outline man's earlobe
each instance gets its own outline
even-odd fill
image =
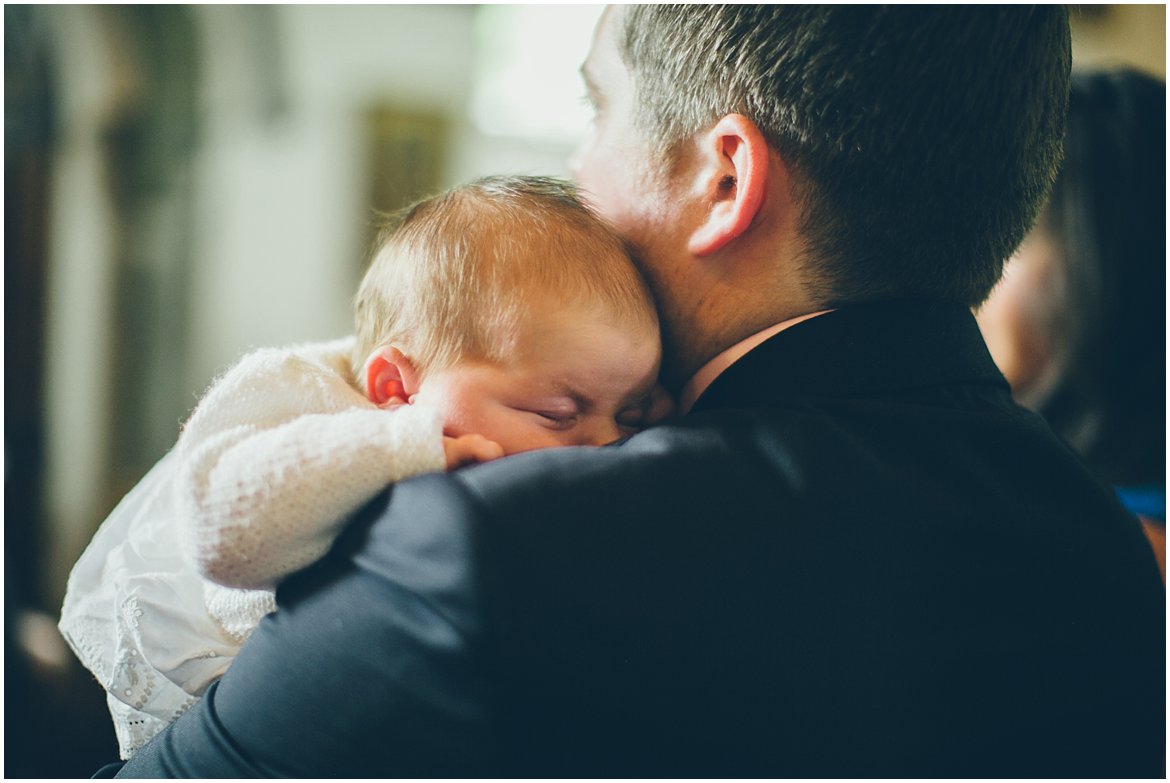
[[[717,251],[746,232],[762,208],[767,190],[770,160],[769,147],[762,133],[752,121],[742,115],[732,114],[722,118],[705,137],[699,185],[709,206],[705,218],[691,235],[687,249],[696,256],[708,255]]]
[[[380,407],[393,407],[411,403],[414,395],[418,390],[418,374],[412,361],[397,348],[391,345],[384,345],[374,350],[366,361],[363,371],[366,395],[371,402]]]

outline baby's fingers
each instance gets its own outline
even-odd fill
[[[504,456],[504,452],[501,446],[497,443],[479,435],[464,435],[456,438],[444,437],[444,446],[448,470],[470,464],[489,461]]]

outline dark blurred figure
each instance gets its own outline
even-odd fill
[[[1130,70],[1073,74],[1065,160],[1049,203],[1038,224],[1006,268],[1004,278],[977,315],[985,337],[1018,402],[1040,413],[1101,479],[1116,488],[1124,504],[1142,519],[1165,577],[1165,428],[1166,422],[1165,195],[1166,137],[1164,81]]]
[[[5,355],[4,444],[4,778],[85,778],[115,754],[117,747],[100,686],[70,653],[55,630],[58,600],[49,595],[42,576],[47,554],[44,539],[46,514],[42,503],[45,430],[43,375],[46,282],[48,274],[47,240],[52,153],[58,126],[56,85],[47,26],[36,5],[4,6],[5,117],[4,288]]]

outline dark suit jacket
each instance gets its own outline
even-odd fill
[[[847,308],[804,322],[770,339],[721,375],[687,416],[607,448],[546,451],[401,483],[368,506],[324,561],[280,586],[278,612],[263,622],[222,681],[201,702],[125,767],[122,776],[664,776],[1117,777],[1162,776],[1165,731],[1164,592],[1152,554],[1137,524],[1035,417],[1014,405],[969,313],[947,304],[892,302]]]

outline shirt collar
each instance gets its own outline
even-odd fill
[[[701,367],[680,392],[678,400],[678,413],[682,415],[687,413],[702,394],[721,373],[754,348],[776,334],[792,326],[832,311],[827,309],[792,318],[774,325],[754,334],[724,350]]]

